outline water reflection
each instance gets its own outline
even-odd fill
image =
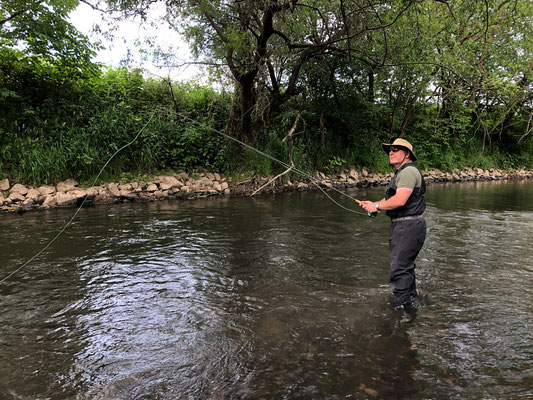
[[[0,289],[0,391],[7,398],[149,399],[204,398],[220,399],[319,398],[463,398],[525,395],[529,389],[527,364],[531,356],[529,321],[533,255],[530,249],[533,217],[525,196],[515,194],[518,188],[532,194],[533,186],[512,184],[491,186],[433,185],[428,190],[428,239],[419,260],[419,284],[427,296],[427,305],[412,324],[401,323],[389,305],[387,219],[347,215],[317,192],[256,198],[208,199],[204,201],[123,205],[83,210],[67,234],[36,263]],[[35,237],[47,237],[70,216],[68,211],[57,210],[46,213],[8,216],[0,221],[4,232],[16,230],[21,235],[4,235],[0,250],[14,263],[0,269],[4,274],[42,245]],[[501,201],[511,193],[516,203],[513,209],[501,210]],[[380,197],[382,188],[358,195]]]

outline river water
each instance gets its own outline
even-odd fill
[[[426,303],[414,321],[404,322],[392,308],[388,280],[388,220],[383,214],[374,219],[342,210],[319,192],[137,204],[129,204],[83,209],[60,238],[31,264],[0,285],[0,399],[460,399],[533,398],[532,342],[533,266],[533,181],[428,185],[427,198],[428,236],[417,265],[418,284]],[[0,216],[0,279],[16,269],[43,247],[71,218],[73,209]],[[380,199],[384,188],[354,189],[349,193],[362,199]],[[352,206],[346,197],[333,196],[342,204]]]

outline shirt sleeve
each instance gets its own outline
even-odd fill
[[[415,167],[407,167],[398,174],[397,179],[397,188],[407,188],[414,189],[420,187],[421,183],[420,174]]]

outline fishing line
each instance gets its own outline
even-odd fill
[[[290,170],[303,176],[308,179],[330,199],[336,205],[350,212],[363,215],[367,215],[368,214],[352,209],[348,208],[339,203],[335,200],[320,186],[320,182],[312,176],[270,155],[227,134],[214,128],[210,127],[203,123],[197,121],[181,113],[160,107],[164,111],[170,112],[183,118],[197,125],[212,131],[245,147],[265,157]],[[355,198],[340,190],[332,186],[328,188],[333,190],[349,198],[355,202],[357,201]]]
[[[183,118],[199,126],[212,131],[243,146],[244,147],[257,153],[282,166],[310,180],[310,182],[325,194],[328,199],[341,208],[350,212],[362,215],[368,214],[352,209],[348,208],[338,202],[334,199],[320,186],[320,182],[315,178],[308,174],[276,158],[217,129],[210,127],[203,123],[197,121],[181,113],[161,107],[158,108],[163,111],[170,112]],[[9,274],[0,281],[2,283],[23,269],[52,245],[65,230],[71,225],[88,198],[87,193],[71,218],[59,232],[38,252],[20,267]],[[154,110],[143,127],[131,141],[120,148],[112,155],[100,170],[90,187],[94,187],[100,176],[110,162],[119,152],[128,147],[135,142],[148,125],[149,125],[155,114],[156,110]],[[355,202],[356,199],[344,192],[333,187],[328,188],[333,190],[349,198]]]
[[[0,281],[2,283],[25,267],[36,258],[41,254],[57,240],[57,239],[71,224],[81,209],[88,198],[88,194],[86,194],[81,203],[73,215],[63,228],[59,232],[37,253],[20,267],[9,274]],[[115,152],[108,160],[100,170],[95,179],[91,187],[94,187],[101,174],[110,162],[119,152],[128,147],[135,142],[151,121],[154,115],[155,115],[155,111],[153,111],[149,119],[146,123],[134,138],[134,139],[117,150]]]

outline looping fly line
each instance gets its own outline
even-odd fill
[[[325,194],[333,203],[347,211],[358,214],[367,215],[367,214],[345,207],[330,196],[321,186],[317,179],[306,173],[274,157],[223,132],[208,126],[182,114],[177,112],[159,107],[163,111],[173,113],[197,125],[209,130],[235,142],[243,146],[298,174],[306,178]],[[79,205],[71,218],[59,232],[38,252],[21,266],[10,273],[0,281],[2,283],[23,269],[53,244],[64,231],[71,225],[88,198],[88,193]],[[100,170],[90,187],[94,187],[99,178],[106,167],[117,154],[137,141],[143,131],[145,130],[152,120],[156,111],[154,110],[145,124],[131,141],[120,148],[111,156]],[[357,200],[346,193],[339,190],[333,187],[328,188],[333,190],[349,198],[355,202]]]

